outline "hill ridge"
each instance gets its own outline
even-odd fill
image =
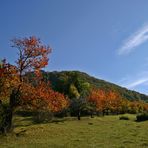
[[[42,71],[44,78],[46,81],[50,81],[53,88],[55,90],[63,93],[66,94],[66,89],[68,89],[65,83],[74,83],[76,77],[82,81],[87,82],[93,87],[98,88],[107,89],[111,89],[116,91],[120,93],[121,96],[130,100],[143,100],[147,102],[148,102],[148,96],[139,92],[132,90],[130,90],[126,88],[105,80],[100,79],[90,75],[85,72],[83,72],[76,70],[65,70],[61,71]],[[58,88],[61,87],[61,89]]]

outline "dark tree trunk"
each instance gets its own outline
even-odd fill
[[[109,115],[109,110],[107,108],[106,113],[106,115]]]
[[[105,115],[105,111],[103,110],[102,114],[103,112],[103,117]]]
[[[18,94],[19,90],[15,91],[16,90],[13,90],[10,96],[10,100],[9,107],[10,105],[8,116],[8,121],[7,119],[8,123],[8,132],[13,130],[12,121],[15,107],[17,106],[18,100]]]
[[[118,111],[117,109],[116,114],[119,115],[119,110]]]
[[[2,130],[3,134],[5,134],[12,131],[12,122],[13,112],[11,108],[9,107],[8,107],[5,114],[6,114],[4,120],[3,129]]]
[[[13,129],[12,122],[14,110],[17,100],[17,95],[14,90],[13,92],[12,90],[11,96],[10,94],[10,99],[9,106],[5,109],[4,114],[5,114],[3,119],[3,123],[1,128],[1,132],[4,134],[6,134],[10,132],[12,132]]]
[[[1,122],[0,129],[0,133],[5,134],[5,135],[9,132],[11,131],[12,127],[12,111],[8,105],[8,107],[4,107],[3,105],[2,110]]]
[[[80,111],[79,110],[77,116],[79,121],[81,118]]]
[[[91,110],[91,118],[93,118],[93,112]]]

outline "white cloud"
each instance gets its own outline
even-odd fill
[[[144,26],[134,33],[128,38],[126,39],[121,47],[121,48],[118,49],[118,53],[119,55],[128,54],[133,51],[136,47],[147,41],[148,41],[148,25],[144,25]]]
[[[140,85],[144,85],[148,83],[148,78],[142,78],[137,80],[136,80],[125,85],[125,87],[126,87],[130,89],[136,88],[135,87]]]
[[[139,72],[140,73],[133,75],[135,76],[132,75],[128,76],[130,75],[126,76],[116,83],[118,83],[120,85],[129,89],[134,89],[135,91],[138,87],[139,89],[139,85],[141,87],[145,86],[143,87],[147,87],[148,83],[148,71],[143,71]]]

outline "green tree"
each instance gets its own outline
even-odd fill
[[[87,96],[89,92],[90,88],[90,84],[87,82],[82,81],[79,77],[79,76],[74,73],[73,80],[72,82],[76,84],[71,84],[69,90],[69,95],[71,99],[72,97],[71,102],[71,107],[72,111],[74,111],[77,115],[78,120],[82,119],[81,118],[81,112],[85,110],[87,110],[88,107]]]

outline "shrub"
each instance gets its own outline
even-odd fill
[[[122,116],[118,118],[121,120],[129,120],[129,117],[125,116]]]
[[[33,117],[34,122],[37,123],[47,122],[52,120],[53,116],[53,114],[49,111],[37,111]]]
[[[144,113],[140,114],[136,116],[138,122],[139,121],[144,121],[148,120],[148,113]]]
[[[18,110],[18,112],[17,110],[15,114],[17,114],[19,116],[26,117],[33,116],[37,114],[35,111],[27,110]]]

